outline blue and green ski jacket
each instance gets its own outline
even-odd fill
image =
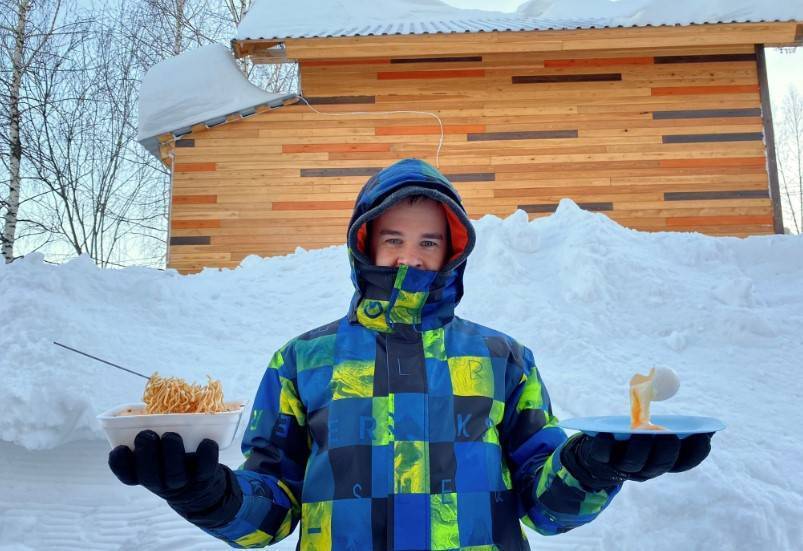
[[[358,196],[347,237],[355,292],[348,315],[290,340],[272,357],[256,396],[242,447],[246,462],[234,472],[244,500],[236,516],[202,528],[236,548],[266,547],[288,536],[300,521],[299,548],[306,551],[351,550],[522,550],[530,548],[519,521],[546,535],[559,534],[595,519],[618,491],[589,492],[560,464],[559,449],[567,439],[552,413],[548,394],[529,349],[504,334],[453,315],[463,293],[462,280],[466,259],[474,244],[474,233],[456,190],[440,172],[423,161],[408,159],[388,167],[370,179]],[[451,255],[439,273],[412,267],[373,267],[366,251],[366,223],[409,194],[425,194],[443,203],[449,224]]]

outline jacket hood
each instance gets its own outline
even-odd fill
[[[348,318],[375,330],[391,332],[395,324],[401,323],[425,330],[441,326],[452,319],[454,309],[463,295],[463,276],[467,258],[475,244],[475,233],[457,191],[448,179],[430,164],[418,159],[404,159],[384,169],[369,179],[358,195],[347,233],[347,242],[355,291]],[[419,194],[432,198],[441,204],[446,215],[451,240],[449,257],[441,270],[437,272],[417,269],[411,266],[391,267],[374,266],[369,256],[367,224],[404,198]]]

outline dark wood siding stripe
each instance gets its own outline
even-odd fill
[[[763,135],[760,131],[755,133],[734,133],[712,134],[669,135],[662,136],[662,142],[667,144],[676,143],[692,143],[715,142],[753,141],[759,141],[763,139]]]
[[[195,140],[193,139],[180,139],[175,142],[176,147],[179,148],[191,148],[195,147]]]
[[[699,55],[677,56],[655,56],[655,64],[695,63],[722,62],[747,61],[756,61],[756,54],[715,54],[713,55]]]
[[[525,212],[534,213],[555,212],[558,206],[558,203],[545,203],[543,204],[521,204],[516,207],[525,211]],[[613,203],[607,202],[599,202],[595,203],[576,203],[581,209],[592,211],[610,211],[614,210]]]
[[[454,174],[444,174],[451,182],[468,182],[491,181],[495,181],[495,173],[458,173]]]
[[[516,207],[529,213],[533,213],[556,212],[558,204],[554,203],[547,204],[521,204]]]
[[[461,62],[483,62],[483,56],[464,56],[462,57],[447,57],[425,58],[391,58],[390,63],[393,64],[428,63],[438,63]]]
[[[453,69],[455,70],[432,71],[407,71],[385,72],[377,72],[377,80],[390,80],[419,79],[425,80],[434,79],[459,78],[481,78],[485,76],[485,70],[481,69]]]
[[[304,60],[300,62],[302,69],[309,67],[339,66],[362,65],[389,64],[390,60],[387,58],[367,58],[363,59],[341,59],[319,60]]]
[[[578,130],[556,130],[554,131],[532,131],[510,132],[474,133],[467,135],[467,141],[474,141],[512,140],[543,139],[578,138]]]
[[[653,63],[653,57],[628,57],[624,58],[606,58],[584,59],[544,60],[544,68],[561,67],[597,67],[617,65],[648,65]]]
[[[619,73],[609,73],[607,74],[585,74],[563,75],[534,75],[512,76],[512,84],[549,83],[586,82],[613,81],[621,81],[623,76]]]
[[[776,153],[769,84],[764,45],[756,45],[755,49],[757,60],[757,71],[759,80],[761,105],[764,113],[763,122],[764,134],[766,138],[766,150],[767,168],[772,202],[773,216],[773,229],[776,234],[784,234],[783,219]]]
[[[319,96],[317,97],[306,97],[305,99],[311,104],[317,104],[321,105],[330,104],[375,104],[375,96]]]
[[[576,204],[582,209],[592,211],[613,211],[614,207],[613,203],[609,202],[605,202],[585,203],[581,202]]]
[[[730,190],[728,191],[712,191],[690,192],[668,192],[664,193],[664,201],[705,200],[746,199],[759,198],[768,198],[769,194],[768,190]]]
[[[653,119],[657,120],[676,119],[718,118],[737,117],[757,117],[761,116],[761,108],[752,108],[750,109],[723,109],[701,110],[673,111],[659,111],[653,112]]]
[[[211,241],[210,236],[173,236],[170,240],[170,246],[177,245],[175,246],[186,245],[209,245]]]
[[[352,176],[372,176],[379,172],[382,168],[370,167],[357,167],[355,168],[351,168],[301,169],[300,173],[301,177],[329,177]]]

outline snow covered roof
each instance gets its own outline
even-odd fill
[[[219,44],[210,44],[165,60],[151,67],[143,79],[140,93],[138,139],[148,150],[157,155],[159,146],[157,137],[165,133],[184,134],[195,124],[204,123],[211,126],[225,121],[227,116],[234,114],[246,115],[254,112],[257,106],[267,105],[272,107],[281,106],[285,100],[295,97],[294,93],[276,94],[268,92],[250,83],[241,71],[234,59],[229,48]]]
[[[412,34],[544,30],[721,23],[786,21],[803,20],[803,2],[796,0],[658,0],[530,0],[520,5],[516,12],[506,12],[457,8],[438,0],[296,0],[292,2],[270,2],[266,0],[255,0],[238,27],[237,40]],[[487,5],[494,8],[494,1],[488,0]]]

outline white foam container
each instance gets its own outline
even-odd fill
[[[142,430],[152,430],[161,436],[167,432],[174,432],[182,436],[186,452],[194,452],[203,439],[208,438],[216,442],[221,450],[231,446],[246,406],[241,402],[225,404],[229,407],[238,409],[217,413],[191,413],[119,415],[129,409],[144,409],[145,403],[131,403],[118,405],[97,416],[111,446],[126,445],[133,450],[135,436]]]

